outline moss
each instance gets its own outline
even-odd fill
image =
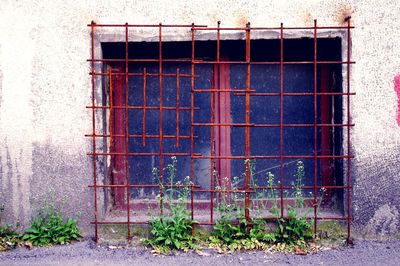
[[[149,237],[150,233],[150,229],[149,229],[148,225],[136,225],[131,227],[131,234],[132,236],[136,236],[140,238]]]
[[[317,242],[322,245],[336,246],[341,245],[346,242],[345,241],[346,237],[347,239],[347,230],[345,226],[336,221],[323,221],[318,224],[317,233]]]
[[[103,244],[114,244],[112,245],[121,244],[126,244],[127,237],[128,233],[128,228],[126,225],[116,224],[115,225],[111,224],[105,225],[99,225],[99,235],[100,237],[99,242]],[[135,225],[131,227],[130,233],[132,238],[143,238],[148,237],[150,233],[147,225]]]
[[[194,235],[202,242],[203,242],[207,241],[211,234],[212,227],[208,226],[196,226],[194,230]]]
[[[112,225],[106,224],[108,225],[99,225],[99,243],[104,244],[114,244],[112,245],[126,243],[127,235],[127,226],[125,225],[121,225],[115,224],[117,225]]]

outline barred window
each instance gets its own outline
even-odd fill
[[[159,169],[158,177],[166,186],[184,184],[184,179],[188,176],[192,183],[190,187],[191,199],[187,202],[192,216],[199,224],[213,224],[218,216],[216,209],[223,196],[221,186],[228,194],[231,189],[241,194],[239,198],[246,210],[245,216],[250,218],[260,198],[255,196],[258,190],[269,188],[276,190],[279,200],[282,218],[286,215],[286,205],[290,204],[291,196],[297,176],[299,164],[303,166],[304,175],[300,185],[308,205],[316,210],[312,215],[315,221],[329,219],[350,221],[350,213],[345,201],[349,202],[349,176],[350,166],[349,137],[351,124],[349,107],[350,95],[349,70],[351,62],[349,56],[350,24],[346,27],[318,27],[288,28],[252,28],[249,24],[242,28],[209,27],[190,25],[186,26],[187,39],[181,41],[163,40],[164,31],[181,27],[177,25],[102,25],[91,23],[92,39],[96,31],[106,28],[124,29],[125,41],[101,41],[101,58],[97,58],[92,48],[92,72],[93,100],[91,108],[93,112],[93,134],[87,135],[93,139],[93,153],[95,202],[99,201],[96,194],[104,190],[115,216],[127,218],[121,223],[129,225],[145,223],[161,209],[155,197],[161,195],[159,181],[154,178],[154,169]],[[132,37],[148,28],[158,30],[158,41],[138,42]],[[168,184],[168,166],[171,162],[171,157],[176,158],[175,184]],[[95,82],[103,84],[101,102],[95,102]],[[116,223],[109,216],[102,219],[96,215],[96,238],[98,224]],[[96,132],[96,118],[99,114],[102,118],[102,132]],[[323,195],[324,199],[317,217],[316,202]],[[326,30],[336,30],[336,34],[324,34]],[[300,30],[306,32],[304,36],[293,34]],[[104,180],[98,180],[100,171],[104,173]],[[272,186],[268,178],[271,174],[274,178]],[[266,211],[265,218],[271,218]]]

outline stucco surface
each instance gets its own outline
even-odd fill
[[[12,222],[18,219],[26,226],[45,198],[54,195],[65,214],[74,216],[81,214],[80,221],[86,233],[93,234],[89,222],[93,217],[92,191],[86,186],[92,182],[92,163],[86,153],[91,151],[90,141],[83,136],[91,131],[91,112],[84,107],[90,103],[90,66],[86,59],[90,58],[90,38],[88,24],[93,20],[98,23],[125,23],[152,24],[163,23],[215,25],[219,19],[225,26],[242,26],[249,21],[255,26],[279,26],[281,22],[291,26],[312,26],[314,17],[322,25],[343,25],[345,16],[352,15],[352,22],[356,27],[351,36],[352,60],[357,62],[351,69],[352,90],[357,93],[351,104],[352,122],[356,124],[351,133],[351,149],[354,156],[351,174],[354,187],[352,193],[352,211],[354,227],[360,234],[393,236],[399,233],[400,191],[399,126],[396,122],[397,110],[397,97],[394,88],[394,77],[400,73],[400,4],[399,0],[329,1],[280,0],[228,1],[202,0],[198,1],[128,1],[82,0],[72,1],[50,0],[0,0],[0,202],[5,204],[5,221]],[[173,32],[169,35],[178,37],[183,33]]]

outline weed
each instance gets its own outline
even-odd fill
[[[238,187],[239,182],[237,177],[233,177],[232,187],[233,193],[233,203],[228,203],[224,200],[219,204],[218,209],[220,212],[220,217],[217,221],[212,234],[209,239],[211,248],[216,248],[221,252],[240,250],[265,249],[268,243],[273,243],[276,239],[275,233],[266,231],[266,222],[259,217],[248,220],[244,217],[244,208],[237,204],[240,197],[238,194],[241,193]],[[251,180],[253,180],[253,174],[255,171],[255,161],[246,160],[245,163],[250,172]],[[219,187],[222,193],[226,193],[226,187]],[[221,198],[226,200],[226,196]]]
[[[160,190],[159,198],[161,207],[163,211],[164,215],[154,217],[150,222],[150,231],[152,236],[146,239],[142,239],[143,242],[150,245],[158,252],[163,253],[167,253],[174,249],[186,251],[190,249],[196,249],[197,247],[196,243],[197,237],[193,236],[192,232],[194,221],[191,219],[189,211],[187,209],[187,203],[190,193],[190,187],[192,184],[188,176],[181,182],[175,182],[176,174],[176,166],[177,162],[176,157],[171,157],[171,163],[166,167],[169,175],[167,188],[165,187],[159,174],[159,169],[153,168],[153,176],[158,179]],[[169,209],[164,209],[164,201],[168,208]],[[169,210],[169,214],[164,213]]]
[[[297,169],[295,174],[296,180],[292,182],[293,192],[292,191],[293,205],[287,204],[287,218],[280,217],[278,208],[276,203],[274,206],[272,213],[277,217],[278,225],[277,233],[279,241],[287,244],[291,247],[298,246],[304,247],[307,241],[313,238],[314,234],[312,230],[313,219],[308,218],[309,215],[312,209],[306,204],[302,188],[304,186],[303,182],[305,173],[303,162],[299,161],[297,163]],[[315,205],[317,209],[320,207],[325,190],[326,189],[322,188],[322,195]],[[275,196],[275,193],[271,194]]]
[[[292,193],[285,191],[285,197],[293,199],[293,204],[286,206],[287,215],[284,219],[281,215],[281,208],[278,204],[280,197],[274,184],[274,175],[269,171],[266,176],[268,185],[264,188],[258,187],[254,176],[255,170],[255,161],[245,160],[246,170],[250,171],[251,185],[254,189],[254,197],[252,208],[255,212],[251,219],[245,217],[245,206],[240,202],[246,197],[243,197],[244,191],[239,188],[239,177],[233,177],[231,183],[228,177],[222,178],[215,189],[220,192],[217,196],[218,200],[217,209],[220,214],[208,240],[209,247],[215,248],[221,252],[240,250],[265,249],[269,246],[276,250],[282,251],[295,250],[303,252],[308,240],[313,239],[312,224],[313,220],[308,217],[312,209],[306,203],[306,199],[303,194],[304,165],[300,160],[297,164],[297,169],[295,175],[295,180],[292,184]],[[158,180],[160,190],[159,197],[160,205],[163,215],[153,218],[150,222],[151,237],[142,241],[152,246],[158,253],[166,253],[174,249],[182,250],[197,249],[198,237],[192,235],[192,231],[194,222],[190,217],[187,207],[187,203],[190,193],[189,189],[192,184],[189,177],[185,178],[183,182],[175,182],[176,176],[176,158],[172,156],[172,162],[163,170],[168,174],[167,185],[163,184],[159,169],[153,168],[153,176]],[[268,227],[264,216],[265,212],[270,214],[269,218],[276,218],[277,230],[272,230]],[[322,197],[313,205],[318,209],[322,201]],[[216,170],[212,174],[217,177]],[[220,178],[214,178],[217,182]],[[322,188],[322,196],[324,191]]]
[[[0,251],[5,251],[16,248],[20,243],[20,235],[12,225],[5,224],[7,225],[0,225]],[[1,221],[1,215],[4,210],[4,205],[0,205],[0,223]],[[17,226],[18,228],[18,224],[17,222]]]
[[[31,226],[25,232],[22,237],[22,240],[28,241],[37,246],[46,246],[54,244],[66,244],[76,240],[81,237],[79,228],[75,219],[69,218],[65,223],[62,216],[53,208],[49,209],[50,210],[45,209],[40,212],[35,218],[34,216]]]
[[[0,251],[5,251],[16,248],[19,244],[20,242],[19,237],[20,239],[20,234],[16,232],[14,228],[12,226],[8,225],[3,225],[5,226],[0,226]]]

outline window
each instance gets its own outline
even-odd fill
[[[106,178],[103,185],[94,172],[94,191],[104,188],[111,197],[112,210],[128,219],[122,222],[127,225],[145,223],[150,219],[145,213],[147,208],[158,209],[154,197],[159,188],[152,175],[152,168],[159,168],[162,175],[172,156],[177,157],[177,178],[191,177],[194,184],[191,188],[192,200],[188,203],[193,218],[201,224],[211,224],[215,222],[215,208],[220,194],[216,188],[225,182],[225,186],[231,187],[235,176],[239,183],[235,185],[244,192],[243,203],[246,207],[246,217],[251,216],[252,196],[257,187],[267,186],[266,172],[272,172],[275,177],[275,188],[281,192],[281,215],[285,216],[285,206],[291,200],[282,193],[292,189],[297,161],[303,161],[305,169],[304,189],[311,207],[316,201],[323,186],[328,190],[323,204],[326,211],[318,216],[314,213],[316,219],[350,220],[349,208],[344,203],[345,198],[349,202],[349,177],[350,157],[349,148],[350,118],[349,101],[350,97],[349,82],[344,83],[342,77],[349,79],[350,57],[342,54],[345,43],[349,52],[350,23],[347,27],[334,27],[338,32],[337,37],[316,32],[327,28],[310,27],[311,37],[288,37],[283,33],[305,28],[249,28],[208,28],[201,26],[190,26],[187,31],[190,41],[163,41],[162,32],[172,26],[159,25],[152,28],[159,29],[159,41],[139,42],[129,39],[129,25],[121,25],[125,30],[125,41],[101,42],[102,58],[97,60],[92,52],[92,77],[100,76],[103,87],[102,106],[92,103],[93,120],[98,112],[103,112],[104,133],[93,132],[92,136],[95,153],[91,153],[96,171],[99,157],[105,158],[103,162]],[[263,38],[260,32],[274,30],[279,33],[278,38]],[[204,31],[211,32],[213,37],[209,40],[195,39]],[[100,140],[104,140],[103,151],[98,151],[95,144]],[[248,167],[249,159],[255,168],[250,177]],[[95,72],[95,63],[102,63],[102,71]],[[226,35],[221,41],[221,32],[233,32],[237,35]],[[114,222],[98,221],[96,216],[95,225]],[[91,24],[93,38],[94,29],[103,25]],[[258,38],[251,38],[252,31]]]

